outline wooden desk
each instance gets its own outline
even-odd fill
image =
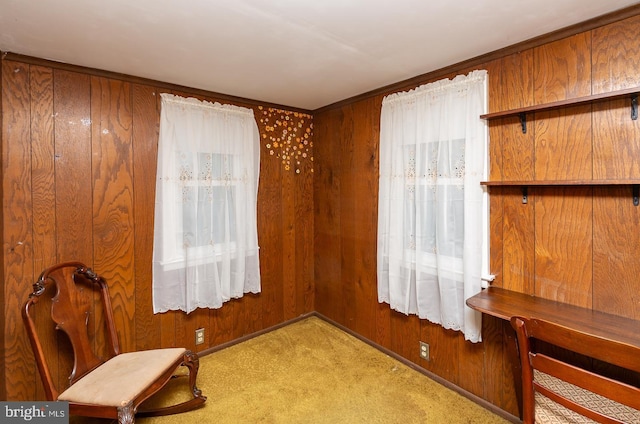
[[[532,296],[496,287],[489,287],[466,301],[467,305],[473,309],[492,316],[507,320],[516,315],[528,318],[540,318],[563,325],[570,328],[608,339],[614,340],[635,346],[640,346],[640,321],[553,301]],[[636,370],[640,372],[640,359]]]

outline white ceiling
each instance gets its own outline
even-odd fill
[[[272,103],[311,110],[529,39],[639,2],[634,0],[57,0],[0,0],[0,50],[137,76]]]

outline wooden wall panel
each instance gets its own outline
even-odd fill
[[[91,175],[91,142],[90,79],[88,75],[54,69],[54,129],[55,159],[55,209],[56,213],[55,236],[58,256],[56,262],[78,260],[90,266],[93,262],[93,228],[92,212],[93,204],[91,179],[81,177]],[[64,335],[58,334],[55,348],[59,353],[56,359],[58,374],[58,383],[62,388],[68,384],[66,380],[73,366],[72,362],[68,359],[72,348]],[[95,316],[91,315],[91,332],[95,327]]]
[[[340,261],[342,285],[338,288],[340,295],[340,307],[343,318],[342,324],[351,329],[356,329],[356,318],[358,307],[356,293],[357,266],[355,255],[356,243],[355,220],[356,205],[359,199],[355,192],[354,163],[354,151],[359,134],[354,137],[354,121],[357,117],[354,111],[354,104],[343,108],[343,116],[340,129],[340,138],[341,142],[339,146],[341,183],[340,188],[340,223],[339,232],[341,239]]]
[[[592,187],[541,188],[535,199],[535,296],[588,308],[592,307],[592,272],[593,242]]]
[[[500,76],[501,80],[500,84],[492,93],[500,92],[498,96],[493,96],[490,100],[490,112],[497,111],[521,108],[534,105],[534,96],[533,87],[534,79],[533,75],[534,53],[533,49],[527,49],[527,50],[501,58]]]
[[[30,66],[30,85],[32,109],[31,115],[32,161],[33,234],[34,242],[33,250],[35,270],[43,269],[56,260],[57,252],[55,234],[56,213],[55,208],[55,183],[54,176],[55,166],[54,155],[55,151],[53,123],[54,108],[53,103],[53,71],[49,68],[37,66]]]
[[[51,69],[37,66],[30,66],[30,85],[32,109],[31,115],[32,159],[32,181],[33,221],[33,253],[34,273],[50,264],[55,262],[57,255],[55,235],[55,228],[56,216],[55,212],[54,147],[53,117],[54,113],[53,102],[53,73]],[[58,348],[58,343],[51,333],[50,344],[45,345],[45,355],[56,361]],[[35,382],[38,397],[44,395],[42,383]],[[52,377],[55,381],[59,378],[58,368],[52,370]],[[37,323],[41,322],[42,314],[36,314],[35,319]]]
[[[3,204],[4,290],[4,306],[6,310],[15,312],[5,316],[3,329],[5,345],[3,350],[7,396],[14,395],[20,398],[25,398],[34,391],[35,373],[30,346],[24,334],[20,313],[21,308],[32,289],[31,284],[34,280],[32,245],[31,151],[29,141],[30,129],[33,124],[31,117],[30,69],[28,65],[2,60],[3,113],[2,134],[3,181],[2,190],[4,195]],[[19,167],[7,166],[10,162],[19,163]]]
[[[534,48],[534,104],[539,104],[590,95],[591,91],[591,37],[589,31]]]
[[[354,201],[352,221],[353,231],[353,256],[354,271],[353,280],[356,304],[361,305],[356,308],[354,330],[359,334],[371,340],[375,339],[376,332],[377,294],[377,276],[376,257],[377,253],[378,175],[380,116],[376,112],[380,110],[382,101],[382,96],[376,96],[354,105],[353,133],[359,135],[354,139],[353,148],[352,171],[355,176],[353,183],[353,197]],[[362,195],[368,196],[370,203],[358,201]],[[344,217],[343,221],[350,217]]]
[[[258,195],[258,226],[262,280],[263,310],[266,322],[272,326],[284,320],[284,304],[283,287],[285,263],[282,258],[283,253],[275,247],[283,245],[284,235],[282,230],[283,222],[282,212],[283,204],[281,185],[272,183],[283,179],[284,168],[280,160],[264,160],[271,157],[271,149],[267,148],[267,142],[262,138],[261,143],[261,171]],[[263,117],[268,114],[268,110],[260,110],[257,115],[262,117],[258,120],[261,133],[265,134],[265,126],[269,123],[263,123]],[[220,321],[218,325],[225,326],[224,321]],[[233,322],[229,322],[226,326],[231,326]]]
[[[122,352],[134,351],[136,346],[134,321],[135,313],[134,254],[133,166],[132,143],[132,107],[131,84],[97,77],[92,77],[91,82],[92,174],[93,188],[93,197],[94,269],[108,281],[115,322]]]
[[[523,195],[521,187],[504,187],[500,195],[503,205],[503,230],[502,250],[503,260],[502,276],[502,287],[507,289],[530,294],[534,293],[535,260],[534,253],[534,240],[535,207],[536,191],[529,188],[527,204],[523,203]]]
[[[627,179],[640,178],[640,161],[629,159],[640,156],[640,120],[631,120],[630,99],[621,99],[593,104],[593,179]]]
[[[492,202],[501,203],[502,209],[498,212],[501,216],[502,226],[499,231],[502,237],[502,241],[492,242],[492,257],[502,254],[502,274],[498,284],[505,288],[527,293],[533,293],[534,260],[533,248],[534,238],[529,236],[533,232],[534,218],[534,209],[531,205],[536,192],[530,189],[528,193],[528,203],[523,204],[523,193],[520,187],[504,187],[492,197]],[[490,145],[501,146],[499,150],[495,149],[495,156],[491,156],[491,167],[500,168],[501,179],[520,181],[534,179],[535,147],[536,126],[533,114],[528,114],[526,132],[524,132],[519,117],[504,118],[492,125],[495,129],[490,135]],[[502,100],[504,110],[529,106],[534,102],[533,81],[533,50],[528,50],[502,58],[502,84],[490,93]],[[492,233],[492,240],[496,238],[496,234]]]
[[[313,255],[314,237],[313,206],[314,158],[308,156],[301,161],[300,172],[296,174],[296,180],[294,202],[296,233],[295,247],[300,259],[296,260],[295,286],[296,292],[296,305],[295,310],[296,316],[315,310],[314,270]]]
[[[341,215],[340,211],[341,163],[340,148],[334,144],[341,142],[340,128],[342,127],[343,109],[335,109],[323,114],[314,116],[315,128],[315,150],[314,213],[314,258],[316,293],[316,307],[317,311],[340,323],[344,322],[344,314],[342,308],[338,306],[342,303],[340,288],[342,283],[340,254],[342,238],[339,232]]]
[[[640,67],[640,46],[638,42],[638,35],[640,31],[640,16],[634,16],[624,20],[594,29],[592,33],[592,93],[596,94],[640,86],[640,75],[638,71]]]
[[[157,157],[157,142],[159,131],[160,107],[160,97],[155,88],[147,85],[133,84],[132,89],[132,126],[133,184],[135,188],[133,195],[133,207],[135,215],[134,242],[134,253],[135,261],[134,265],[135,293],[135,338],[137,350],[161,348],[161,317],[153,314],[152,299],[152,274],[153,240],[155,193],[155,173]]]
[[[56,220],[56,238],[58,253],[58,261],[78,260],[87,264],[93,264],[93,246],[92,215],[86,211],[92,211],[92,183],[90,179],[81,177],[92,175],[91,160],[91,144],[90,77],[84,74],[54,69],[55,146]]]
[[[568,180],[591,179],[593,174],[592,135],[591,106],[579,106],[547,112],[536,113],[535,128],[535,180]]]
[[[593,309],[604,312],[636,319],[640,319],[640,294],[637,281],[640,270],[640,261],[635,260],[640,250],[640,208],[633,205],[631,187],[604,187],[594,189],[593,248]]]

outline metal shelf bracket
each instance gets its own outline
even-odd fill
[[[519,114],[520,122],[522,129],[522,133],[525,134],[527,133],[527,127],[526,112],[525,114],[524,112]],[[637,114],[637,110],[636,108],[636,112]]]
[[[631,97],[631,119],[633,120],[637,120],[638,118],[638,98],[637,94]]]
[[[638,185],[634,185],[632,186],[632,190],[633,202],[634,206],[639,206],[640,202],[640,186]]]

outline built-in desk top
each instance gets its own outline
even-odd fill
[[[570,328],[597,336],[640,347],[640,321],[549,300],[544,299],[521,293],[496,287],[489,287],[478,294],[469,298],[466,302],[470,308],[495,317],[508,320],[513,316],[521,316],[527,318],[538,318],[557,323]]]

